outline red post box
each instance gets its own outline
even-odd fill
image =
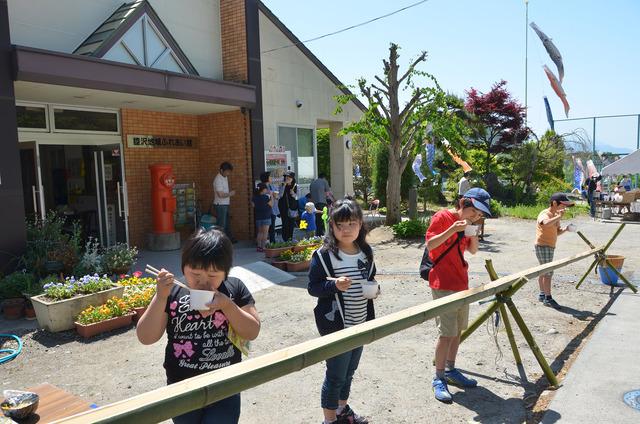
[[[172,166],[167,164],[155,164],[149,166],[152,186],[151,190],[152,198],[152,209],[153,233],[160,234],[175,233],[174,222],[174,213],[176,209],[176,199],[173,195],[172,190],[175,183],[175,178],[172,171]]]

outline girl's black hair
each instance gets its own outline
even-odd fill
[[[464,198],[464,197],[460,199],[456,207],[457,210],[465,209],[469,207],[474,207],[472,200],[468,198]]]
[[[187,265],[195,269],[200,269],[207,270],[212,268],[218,271],[224,271],[226,279],[232,266],[233,254],[232,243],[221,227],[215,226],[208,230],[201,229],[192,234],[191,236],[185,243],[182,250],[182,273]]]
[[[366,241],[367,230],[364,221],[362,210],[358,203],[350,199],[345,198],[335,202],[329,217],[328,233],[325,237],[323,248],[331,251],[338,260],[341,260],[339,253],[338,241],[335,236],[332,223],[346,222],[356,220],[362,223],[358,236],[355,242],[361,250],[366,256],[368,261],[372,263],[373,257],[373,253],[371,248]]]
[[[271,174],[269,171],[265,171],[260,174],[260,181],[266,184],[266,182],[267,184]]]
[[[260,183],[258,183],[255,190],[254,191],[254,195],[259,195],[261,191],[268,188],[266,184],[262,182]]]

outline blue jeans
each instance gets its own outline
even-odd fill
[[[237,424],[239,420],[241,403],[240,394],[236,394],[212,404],[202,409],[198,409],[173,418],[174,424]]]
[[[221,205],[215,204],[216,216],[216,225],[222,227],[226,235],[230,237],[228,216],[229,210],[229,205]]]
[[[359,347],[351,351],[346,352],[333,358],[327,359],[326,364],[327,368],[324,382],[323,382],[321,394],[321,404],[322,408],[334,410],[338,408],[338,400],[348,400],[353,376],[357,368],[363,351],[363,347]]]

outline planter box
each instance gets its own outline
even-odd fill
[[[270,258],[276,257],[280,255],[283,252],[294,248],[294,246],[288,246],[290,247],[272,248],[266,248],[264,249],[265,257]]]
[[[308,248],[313,248],[314,250],[318,248],[321,245],[319,244],[312,244],[310,245],[298,245],[294,247],[294,252],[300,252]]]
[[[85,338],[89,338],[98,334],[110,331],[130,325],[135,314],[132,312],[122,316],[91,324],[85,325],[76,322],[74,323],[78,334]]]
[[[273,266],[284,271],[287,271],[287,262],[285,261],[272,261],[271,264]]]
[[[146,305],[145,307],[141,307],[133,308],[133,312],[136,314],[133,317],[133,322],[135,322],[137,323],[144,313],[148,307]]]
[[[311,260],[306,260],[308,261],[298,262],[286,262],[287,270],[289,272],[300,272],[308,270],[310,265]]]
[[[40,327],[51,332],[58,332],[75,328],[74,322],[78,314],[89,306],[96,306],[104,304],[110,298],[114,296],[118,297],[122,297],[124,293],[124,286],[114,286],[113,288],[100,292],[76,297],[59,301],[49,302],[44,299],[44,295],[35,296],[31,298]]]

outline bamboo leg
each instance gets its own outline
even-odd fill
[[[474,320],[463,332],[460,337],[460,344],[467,338],[485,321],[499,308],[500,304],[496,301],[491,304],[490,307]]]
[[[518,350],[513,331],[504,304],[504,299],[499,299],[500,301],[499,308],[505,327],[510,345],[515,358],[516,364],[522,366],[522,362],[521,357]],[[491,280],[494,281],[498,279],[498,275],[493,266],[492,260],[488,258],[485,262],[485,268],[486,268]]]
[[[558,386],[558,382],[554,374],[543,355],[540,349],[536,343],[525,322],[511,299],[507,297],[506,303],[514,319],[542,369],[547,379],[551,385],[556,387]]]
[[[592,270],[593,270],[596,265],[598,261],[599,260],[594,260],[590,267],[589,268],[581,278],[576,285],[575,288],[578,289]]]

